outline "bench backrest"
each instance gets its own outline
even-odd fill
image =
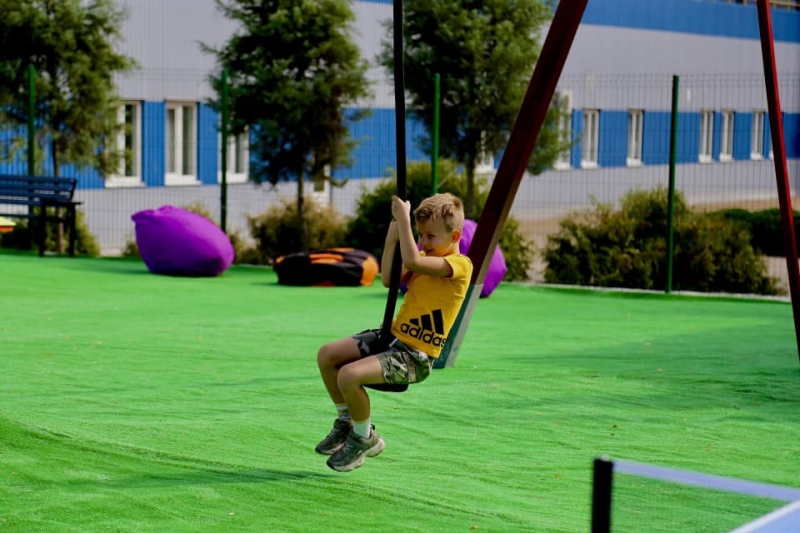
[[[76,178],[62,178],[35,176],[13,175],[0,175],[0,204],[39,205],[42,201],[57,202],[67,202],[72,201],[77,182]]]

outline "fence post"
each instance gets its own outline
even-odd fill
[[[670,136],[669,173],[668,214],[668,239],[667,262],[667,273],[666,294],[671,293],[673,280],[674,246],[674,225],[675,181],[677,142],[678,116],[679,88],[680,77],[674,74],[672,84],[671,134]]]
[[[227,223],[227,188],[228,146],[228,75],[226,70],[222,70],[221,81],[222,82],[220,103],[221,125],[221,173],[220,196],[220,226],[223,232],[227,233],[226,229]]]
[[[32,176],[35,175],[35,109],[36,105],[35,84],[35,67],[31,63],[28,68],[28,144],[27,148],[28,162],[28,175]]]
[[[35,129],[36,107],[35,80],[36,72],[33,64],[29,64],[28,69],[28,120],[27,131],[28,135],[27,144],[27,172],[29,176],[35,176]],[[30,218],[28,220],[29,236],[28,241],[30,247],[33,247],[34,241],[33,220],[34,222],[33,214],[34,210],[33,206],[28,206],[28,214]]]
[[[593,465],[592,499],[591,514],[591,533],[610,533],[611,529],[611,516],[613,481],[613,461],[603,458],[595,458]]]

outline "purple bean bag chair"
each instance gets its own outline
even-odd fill
[[[504,257],[498,245],[494,251],[485,278],[480,297],[485,298],[492,294],[505,276],[507,269]],[[465,255],[467,254],[475,233],[477,227],[477,223],[469,219],[465,219],[461,239],[459,244],[460,252]],[[474,268],[479,268],[479,265],[474,265]]]
[[[141,256],[149,271],[155,274],[195,277],[208,276],[216,276],[224,272],[231,264],[234,258],[234,250],[230,241],[223,231],[212,222],[202,216],[181,208],[167,205],[155,210],[145,210],[135,213],[131,217],[135,224],[136,240]]]

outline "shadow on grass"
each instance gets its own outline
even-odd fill
[[[311,478],[326,479],[335,475],[311,471],[290,471],[266,468],[248,468],[220,461],[209,461],[175,453],[123,445],[104,444],[75,438],[62,432],[36,426],[28,426],[0,417],[0,436],[13,444],[12,449],[24,450],[25,454],[34,457],[57,458],[61,468],[69,469],[74,465],[80,465],[81,470],[90,469],[111,473],[104,479],[81,479],[63,480],[57,483],[63,486],[76,487],[84,486],[122,488],[186,486],[191,485],[234,484],[297,481]]]
[[[69,487],[92,486],[127,489],[158,487],[168,487],[225,484],[250,484],[300,481],[313,478],[318,479],[326,479],[334,477],[333,473],[329,474],[307,471],[283,471],[274,469],[258,468],[237,470],[215,469],[193,469],[187,468],[185,472],[165,473],[144,473],[139,475],[106,480],[79,480],[67,481],[62,484]]]

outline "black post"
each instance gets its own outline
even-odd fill
[[[594,459],[593,481],[592,506],[591,533],[610,533],[611,529],[612,482],[613,478],[613,462],[602,458],[598,458]]]
[[[673,257],[674,253],[674,214],[675,192],[675,179],[677,155],[677,143],[679,92],[679,76],[673,75],[672,94],[671,125],[670,146],[669,179],[668,216],[668,225],[667,278],[666,293],[669,294],[672,290],[674,261]]]
[[[220,115],[221,141],[221,172],[220,195],[220,227],[223,232],[227,233],[227,180],[228,156],[228,133],[229,128],[228,105],[228,73],[224,69],[221,74],[221,81],[222,85],[221,90]]]
[[[396,133],[396,188],[397,196],[402,199],[406,199],[406,150],[405,139],[406,133],[405,114],[404,51],[404,41],[403,0],[393,0],[393,35],[394,80]],[[397,300],[400,282],[401,266],[401,256],[399,242],[395,250],[391,274],[391,280],[388,299],[383,320],[381,333],[385,336],[389,336]]]
[[[403,0],[393,0],[393,29],[394,37],[393,42],[396,140],[396,161],[397,165],[396,188],[396,193],[399,198],[406,200],[406,127],[405,120],[406,116],[404,70],[404,21]],[[387,344],[391,334],[391,327],[398,297],[402,264],[400,246],[398,242],[395,249],[390,276],[390,287],[381,328],[381,336]],[[388,392],[403,392],[408,389],[408,384],[396,384],[385,383],[381,384],[367,385],[368,388]]]

